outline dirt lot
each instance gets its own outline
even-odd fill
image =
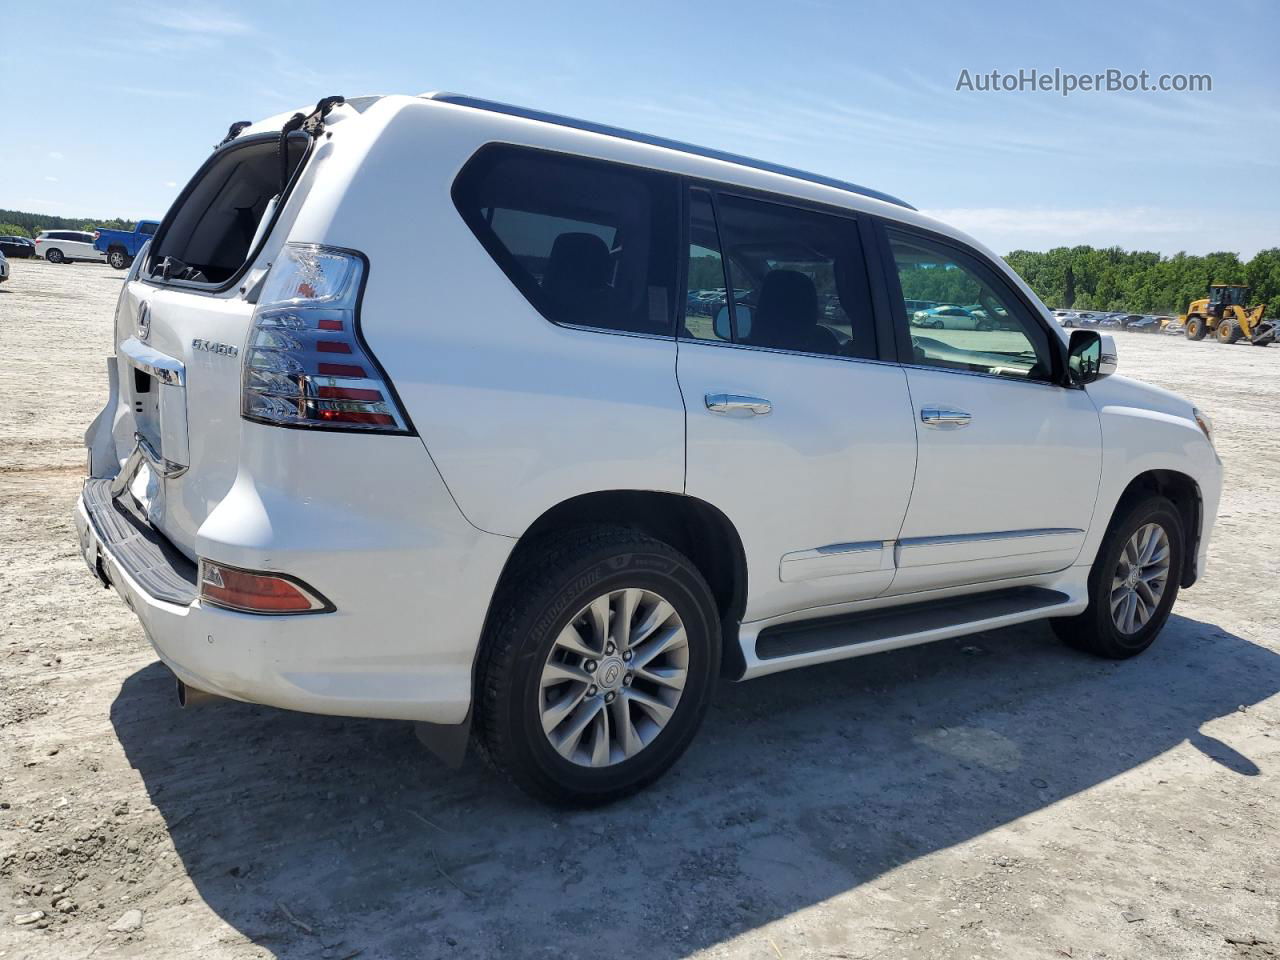
[[[104,266],[13,261],[11,281],[0,287],[0,537],[0,957],[307,958],[689,956],[749,958],[1255,958],[1280,956],[1280,522],[1280,350],[1120,334],[1121,370],[1190,395],[1215,419],[1228,480],[1209,567],[1146,657],[1113,665],[1067,651],[1039,624],[723,687],[693,750],[655,790],[601,812],[566,813],[535,805],[497,782],[476,761],[453,773],[418,748],[406,724],[322,718],[238,705],[179,712],[169,678],[122,602],[94,582],[78,556],[70,516],[84,461],[79,436],[103,400],[111,314],[121,275]]]

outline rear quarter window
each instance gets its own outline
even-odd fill
[[[453,199],[462,217],[506,276],[545,318],[555,323],[625,332],[674,335],[678,234],[678,187],[674,176],[613,163],[506,145],[491,145],[478,152],[460,174],[453,188]]]

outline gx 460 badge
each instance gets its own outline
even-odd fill
[[[229,357],[234,357],[238,356],[238,347],[208,340],[200,338],[196,338],[192,340],[192,349],[207,352]]]

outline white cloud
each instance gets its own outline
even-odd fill
[[[59,151],[51,151],[47,154],[49,158],[56,161],[60,161],[64,159],[64,154]]]
[[[156,26],[182,33],[213,34],[224,36],[232,36],[248,34],[254,32],[253,27],[244,21],[230,16],[209,12],[199,13],[183,10],[154,8],[140,13],[142,19]]]
[[[48,182],[55,183],[59,182],[57,177],[50,176],[44,176],[44,180]]]

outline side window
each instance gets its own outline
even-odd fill
[[[1024,309],[993,270],[973,258],[946,245],[890,229],[888,233],[902,296],[898,320],[909,328],[915,364],[1006,376],[1017,379],[1049,380],[1052,376],[1053,360],[1047,333]]]
[[[729,312],[733,311],[732,335],[736,342],[748,345],[836,356],[871,358],[875,355],[873,325],[865,266],[855,220],[778,203],[722,194],[716,198],[722,251],[728,263],[729,288],[722,304],[718,303],[712,329],[723,339]]]
[[[514,285],[551,322],[623,331],[672,335],[674,326],[678,227],[678,195],[674,177],[616,164],[516,147],[492,145],[476,155],[459,176],[453,191],[455,204],[474,233]]]
[[[158,224],[150,223],[141,225],[140,232],[144,235],[154,235]]]
[[[698,339],[730,341],[732,337],[727,315],[725,270],[717,232],[713,206],[708,191],[693,188],[690,193],[687,283],[683,336]]]

